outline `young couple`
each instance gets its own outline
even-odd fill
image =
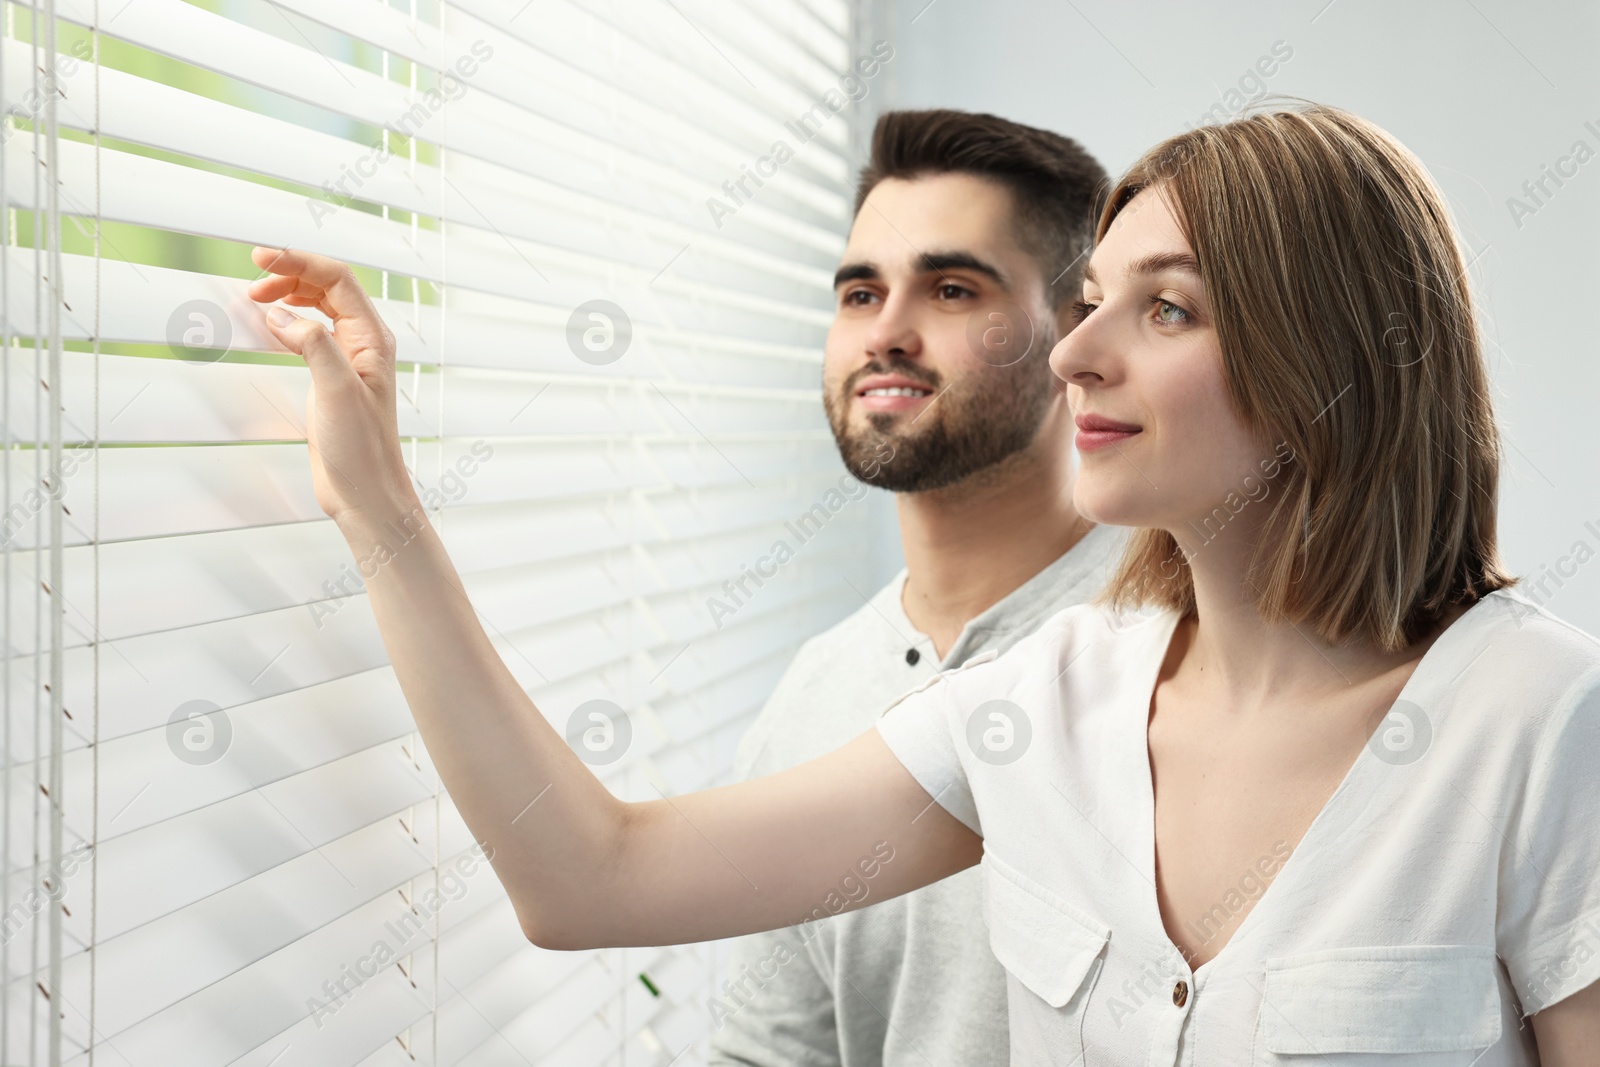
[[[445,784],[506,888],[529,940],[554,949],[691,942],[789,927],[852,884],[843,915],[741,943],[717,1040],[721,1062],[1291,1065],[1414,1067],[1594,1064],[1600,1024],[1600,645],[1512,591],[1495,540],[1499,446],[1465,265],[1443,200],[1418,160],[1380,129],[1340,109],[1307,105],[1192,130],[1154,147],[1101,198],[1098,168],[1072,141],[991,118],[947,112],[890,114],[879,124],[842,265],[823,394],[846,463],[897,494],[907,570],[859,613],[805,646],[740,752],[741,783],[650,803],[619,802],[588,772],[507,671],[481,628],[403,467],[396,429],[393,338],[346,267],[308,252],[257,248],[254,299],[319,308],[334,330],[275,307],[267,317],[314,377],[308,422],[315,492],[360,557],[396,522],[421,531],[367,586],[397,676]]]

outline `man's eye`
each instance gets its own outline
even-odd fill
[[[939,287],[939,294],[942,298],[949,299],[957,299],[973,295],[971,290],[959,285],[952,283],[945,283]]]
[[[860,305],[868,303],[873,298],[873,294],[865,290],[853,290],[844,294],[841,302],[847,305]]]

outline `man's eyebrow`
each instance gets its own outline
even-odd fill
[[[1002,288],[1008,288],[1007,279],[995,266],[971,253],[962,251],[925,253],[919,256],[921,273],[936,273],[943,275],[946,270],[966,269],[985,275]],[[842,265],[834,276],[834,288],[852,281],[880,279],[881,275],[877,267],[871,263],[862,262]]]
[[[860,280],[875,280],[880,276],[877,268],[869,263],[862,262],[842,265],[835,274],[833,284],[835,289],[848,282]]]
[[[948,269],[966,269],[985,275],[1003,288],[1008,288],[1007,280],[997,268],[988,262],[970,253],[962,251],[929,253],[922,255],[924,270],[942,273]]]

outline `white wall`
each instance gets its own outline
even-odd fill
[[[871,102],[886,107],[957,107],[991,112],[1077,137],[1115,174],[1155,142],[1195,123],[1280,40],[1294,53],[1267,82],[1267,89],[1346,107],[1387,128],[1421,157],[1444,189],[1477,260],[1474,267],[1506,449],[1501,510],[1503,547],[1511,569],[1545,586],[1526,590],[1576,625],[1600,635],[1600,344],[1600,61],[1600,5],[1590,0],[1554,0],[1535,11],[1515,0],[1333,0],[1230,0],[1224,3],[1019,2],[883,0],[877,32],[897,48],[885,92]],[[1515,223],[1506,202],[1582,140],[1597,154],[1531,215]]]

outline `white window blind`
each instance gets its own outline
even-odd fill
[[[419,744],[342,537],[313,501],[303,428],[309,376],[299,358],[276,351],[246,296],[252,244],[309,248],[353,263],[398,338],[401,429],[408,463],[500,655],[557,728],[588,745],[597,775],[630,800],[721,782],[738,738],[802,639],[859,606],[869,581],[867,507],[848,488],[820,407],[820,355],[850,203],[850,127],[871,81],[845,0],[35,0],[3,5],[3,185],[5,754],[0,1042],[4,1063],[157,1065],[650,1064],[703,1062],[714,967],[709,946],[557,954],[530,946]]]

